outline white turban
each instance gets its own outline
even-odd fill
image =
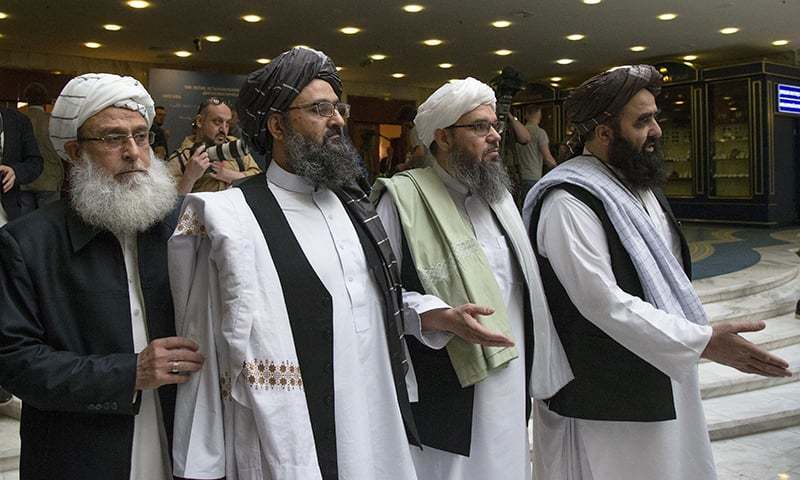
[[[51,115],[49,130],[51,142],[55,150],[62,159],[71,161],[64,148],[65,143],[76,140],[78,130],[90,117],[111,106],[125,108],[140,113],[145,119],[149,128],[155,115],[154,102],[149,94],[139,81],[131,77],[100,73],[89,73],[74,78],[66,85],[55,102]]]
[[[459,117],[483,105],[490,105],[495,110],[496,100],[494,92],[491,87],[471,77],[465,79],[449,82],[438,89],[419,107],[414,122],[420,141],[428,148],[434,140],[436,130],[445,128],[455,124]]]

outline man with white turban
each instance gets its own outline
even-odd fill
[[[174,336],[174,316],[166,266],[166,242],[176,226],[176,188],[163,163],[153,157],[149,128],[154,116],[153,101],[141,84],[133,78],[106,74],[86,74],[69,81],[56,101],[51,117],[50,138],[60,157],[71,163],[71,197],[48,205],[0,230],[0,377],[2,384],[22,400],[20,478],[25,480],[61,478],[118,480],[171,478],[169,456],[176,383],[185,382],[204,362],[194,342]]]
[[[526,389],[531,368],[541,359],[534,359],[534,332],[551,325],[537,267],[518,212],[508,190],[509,178],[498,152],[503,125],[496,120],[494,91],[472,77],[443,85],[420,106],[414,123],[419,135],[436,160],[431,167],[409,170],[378,181],[372,199],[379,200],[377,208],[401,267],[404,288],[434,295],[451,305],[472,304],[474,320],[505,338],[505,343],[491,347],[472,345],[455,336],[443,351],[432,350],[410,338],[409,347],[416,380],[409,386],[423,450],[413,452],[419,478],[461,480],[497,478],[520,480],[531,478],[527,424],[531,404]]]

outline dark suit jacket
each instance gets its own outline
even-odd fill
[[[12,189],[6,193],[0,193],[2,200],[2,205],[10,221],[35,209],[32,194],[28,192],[21,192],[18,186],[32,182],[41,174],[43,167],[43,162],[30,120],[23,114],[14,109],[0,108],[5,136],[2,163],[12,168],[15,172],[16,180]]]
[[[136,356],[133,352],[131,317],[126,270],[121,246],[113,234],[87,226],[63,200],[44,207],[0,229],[0,384],[22,399],[20,475],[23,480],[38,479],[129,479],[133,427],[139,404],[133,402],[136,371]],[[146,314],[149,339],[174,335],[174,316],[167,271],[167,240],[175,228],[176,211],[169,218],[138,236],[139,267]],[[159,388],[161,407],[170,445],[175,397],[175,386]]]

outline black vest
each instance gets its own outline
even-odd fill
[[[539,265],[545,292],[559,338],[564,348],[575,378],[555,395],[547,401],[549,408],[562,416],[592,420],[649,422],[671,420],[676,418],[670,378],[662,372],[621,345],[580,314],[557,277],[548,259],[539,255],[536,233],[544,198],[555,189],[563,189],[589,207],[599,218],[606,236],[611,259],[611,267],[618,285],[626,293],[644,299],[643,290],[636,270],[600,200],[581,187],[564,183],[551,188],[541,198],[533,210],[529,234]],[[683,264],[687,276],[691,278],[691,261],[687,244],[664,196],[660,191],[655,191],[657,199],[680,237]]]
[[[462,388],[446,349],[435,350],[427,347],[415,338],[407,337],[407,344],[414,368],[418,387],[418,402],[411,404],[417,424],[420,438],[423,445],[468,457],[470,455],[474,393],[474,386]],[[532,319],[528,288],[526,283],[523,293],[524,305],[524,331],[526,386],[527,393],[533,356],[533,344]],[[425,292],[417,273],[413,258],[404,235],[402,239],[403,264],[401,270],[402,283],[405,289],[425,294]],[[529,417],[531,408],[530,398],[526,394],[526,422]]]
[[[252,177],[239,185],[245,198],[261,228],[275,265],[281,284],[303,381],[319,466],[324,480],[334,480],[338,478],[335,426],[333,358],[333,314],[331,297],[305,256],[279,204],[267,186],[265,175],[261,174]],[[415,426],[411,414],[404,380],[399,386],[395,374],[395,388],[398,392],[398,401],[409,441],[417,445]],[[383,268],[375,248],[358,221],[353,221],[370,270],[374,272]],[[387,342],[393,371],[402,370],[402,366],[398,365],[404,358],[397,342]],[[387,338],[398,330],[395,326],[386,324]],[[385,296],[384,281],[378,281]],[[384,316],[385,321],[392,317]]]

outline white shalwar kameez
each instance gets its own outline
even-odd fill
[[[339,198],[327,188],[315,189],[307,180],[286,171],[272,161],[266,174],[268,187],[280,206],[304,254],[332,299],[334,411],[337,455],[338,477],[343,480],[413,480],[417,479],[395,391],[384,326],[382,296],[368,267],[356,230]],[[218,478],[227,474],[227,478],[273,478],[267,473],[283,471],[270,451],[261,451],[267,443],[247,435],[264,433],[239,431],[227,414],[225,424],[229,454],[222,462],[215,462],[200,473],[206,478]],[[263,237],[242,194],[233,189],[225,192],[198,195],[205,203],[230,204],[231,216],[215,224],[217,231],[238,243],[239,234],[252,239]],[[218,457],[225,448],[212,440],[186,445],[182,438],[175,438],[176,475],[194,470],[194,479],[200,475],[183,458]],[[282,415],[267,405],[263,391],[251,390],[245,401],[251,405],[240,405],[235,394],[227,398],[226,410],[239,412],[233,416],[250,415],[256,423],[260,415]],[[419,321],[406,322],[406,332],[416,336],[435,348],[443,347],[450,335],[436,334],[422,336]],[[448,306],[435,297],[416,295],[404,300],[419,312]],[[196,401],[202,404],[220,404],[213,389],[202,390]],[[274,478],[319,478],[319,474],[296,469]],[[195,416],[193,430],[208,431],[218,427],[202,424],[204,418]],[[181,418],[176,413],[176,432],[180,423],[192,422],[192,418]],[[302,371],[304,383],[315,382],[315,377]],[[247,348],[257,356],[258,344],[254,342]],[[223,285],[219,289],[250,288],[246,286]],[[290,338],[273,338],[269,342],[292,342]],[[235,443],[235,458],[230,457],[230,442]],[[226,282],[226,277],[212,279],[212,284]],[[281,442],[291,457],[292,446]],[[198,301],[206,301],[207,295],[197,295]],[[269,332],[262,332],[261,338],[270,338]],[[264,472],[255,476],[244,471]],[[242,224],[251,226],[242,233]],[[280,437],[280,431],[269,434]],[[253,258],[241,258],[243,263]],[[208,342],[200,338],[201,345]]]
[[[521,480],[530,478],[530,455],[525,413],[526,396],[524,324],[523,296],[524,292],[523,277],[513,249],[505,236],[489,206],[480,196],[470,193],[466,187],[434,163],[433,168],[442,180],[463,218],[472,228],[487,258],[506,304],[509,320],[519,357],[511,361],[506,368],[491,373],[489,377],[475,385],[472,421],[471,455],[467,457],[425,446],[422,451],[413,448],[412,453],[420,480],[485,480],[490,479]],[[401,249],[402,228],[391,195],[384,194],[377,208],[399,262],[403,261]],[[416,385],[414,381],[410,386],[410,397],[416,398]]]
[[[625,293],[617,286],[610,264],[610,256],[604,231],[599,219],[587,206],[566,191],[556,190],[544,199],[536,237],[539,253],[548,259],[570,298],[582,315],[624,346],[671,378],[676,416],[676,420],[657,422],[629,422],[597,421],[563,417],[551,411],[540,401],[534,402],[534,479],[539,480],[711,480],[716,476],[700,395],[697,363],[711,336],[711,327],[699,325],[657,309],[651,304]],[[655,226],[676,258],[681,261],[679,240],[651,190],[642,190],[637,192]]]

